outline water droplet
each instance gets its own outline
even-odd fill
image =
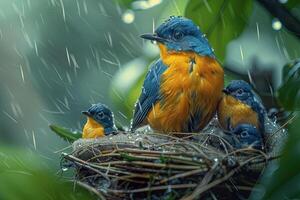
[[[68,171],[69,168],[65,167],[63,167],[62,170],[64,172]]]
[[[282,28],[282,23],[276,18],[275,17],[272,21],[272,27],[273,29],[278,31],[279,30]]]
[[[123,22],[127,24],[128,24],[132,23],[135,19],[135,15],[133,11],[131,10],[127,10],[123,13],[122,18]]]

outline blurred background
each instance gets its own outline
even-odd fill
[[[85,122],[85,117],[80,113],[94,103],[103,102],[113,109],[117,123],[121,126],[128,126],[134,103],[139,93],[144,76],[150,63],[158,57],[158,50],[156,46],[141,39],[138,35],[151,31],[171,15],[186,16],[193,19],[207,35],[220,61],[226,70],[226,81],[236,78],[250,79],[268,107],[278,106],[272,95],[281,83],[281,72],[284,65],[300,56],[300,36],[287,29],[282,21],[268,10],[261,1],[223,1],[205,0],[201,1],[173,0],[141,0],[137,1],[125,0],[112,1],[98,0],[0,0],[0,144],[5,146],[24,147],[32,152],[36,152],[53,165],[59,165],[59,150],[69,145],[51,132],[48,125],[55,124],[80,130]],[[299,1],[287,0],[275,1],[295,16],[300,18]]]

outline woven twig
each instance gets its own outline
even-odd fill
[[[279,142],[284,140],[286,133],[283,129],[279,131],[277,125],[273,124],[273,130],[276,130],[276,134],[269,134],[277,138],[273,139],[268,138],[268,143],[266,143],[266,152],[261,151],[249,148],[243,149],[234,149],[222,136],[222,131],[214,125],[200,133],[177,133],[175,134],[147,133],[140,132],[132,133],[121,132],[117,135],[91,140],[78,140],[73,145],[74,151],[70,154],[63,154],[63,158],[69,165],[76,170],[76,181],[87,185],[92,188],[93,192],[98,191],[97,195],[109,199],[151,198],[192,199],[197,199],[200,197],[207,197],[220,199],[231,198],[244,198],[248,196],[256,183],[258,177],[268,162],[279,157],[280,147]]]

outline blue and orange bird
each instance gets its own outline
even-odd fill
[[[262,150],[264,145],[263,144],[263,139],[261,134],[259,130],[254,126],[250,124],[238,124],[230,133],[230,140],[229,140],[233,147],[237,149],[246,148],[252,148],[260,150]]]
[[[215,58],[213,51],[204,35],[199,28],[189,19],[181,17],[171,17],[158,27],[153,34],[145,34],[141,35],[142,38],[156,42],[160,50],[160,57],[157,61],[153,63],[145,78],[140,96],[135,106],[134,115],[131,124],[132,131],[143,125],[149,124],[152,129],[164,132],[197,132],[206,126],[213,116],[216,110],[218,103],[222,96],[222,92],[224,81],[224,73],[222,68]]]
[[[253,126],[258,129],[258,130],[263,137],[264,131],[264,120],[266,111],[259,98],[248,83],[242,80],[232,80],[229,84],[223,91],[224,93],[223,97],[219,104],[217,112],[219,121],[222,128],[228,131],[234,130],[238,125],[243,124],[248,124]]]
[[[113,114],[109,108],[106,105],[99,103],[98,104],[94,104],[86,111],[84,111],[81,113],[87,116],[87,121],[85,125],[84,126],[83,131],[82,138],[88,139],[89,138],[93,138],[104,137],[104,136],[112,134],[117,133],[117,130],[114,122],[114,118]]]

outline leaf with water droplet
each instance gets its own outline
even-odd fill
[[[70,129],[62,127],[55,125],[51,125],[49,126],[51,130],[63,139],[70,142],[73,142],[78,139],[82,137],[82,133],[79,131],[71,131]]]

